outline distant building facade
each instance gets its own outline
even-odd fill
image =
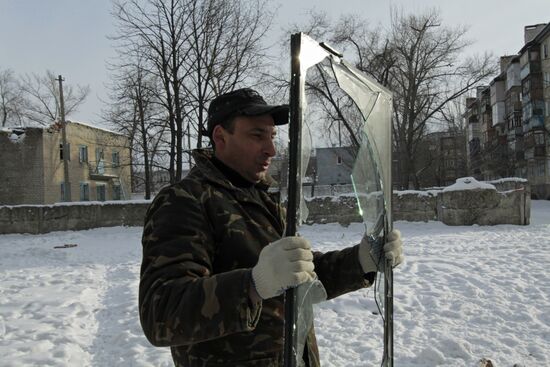
[[[466,140],[464,134],[456,131],[444,131],[440,132],[434,132],[427,135],[417,149],[417,176],[419,188],[447,186],[455,183],[457,178],[463,177],[467,174],[466,155]],[[397,174],[395,171],[398,166],[397,162],[393,162],[394,174],[394,188],[398,188],[399,183],[396,178]],[[394,157],[397,156],[394,152]]]
[[[476,97],[467,99],[465,117],[468,128],[468,142],[469,146],[468,163],[470,174],[478,179],[489,180],[509,176],[515,176],[528,179],[533,198],[550,199],[550,23],[526,26],[524,30],[525,43],[517,55],[501,57],[501,72],[488,86],[478,88]]]
[[[121,200],[130,198],[131,164],[129,142],[126,136],[106,130],[75,122],[67,122],[66,129],[68,152],[64,152],[63,147],[61,125],[54,124],[47,128],[14,128],[0,130],[0,182],[0,205],[37,204],[48,204],[67,201],[90,201]],[[65,188],[63,162],[63,154],[68,154],[69,177],[71,197],[65,197]]]
[[[328,147],[324,148],[316,148],[315,185],[340,185],[351,184],[351,174],[355,158],[355,157],[352,147]]]

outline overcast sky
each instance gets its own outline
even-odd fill
[[[105,37],[114,31],[111,14],[111,0],[0,0],[0,70],[11,69],[18,75],[29,73],[44,73],[46,69],[63,75],[67,83],[91,86],[91,93],[86,104],[70,118],[95,124],[100,121],[99,113],[102,106],[101,99],[106,99],[105,84],[108,78],[105,63],[113,54],[110,41]],[[438,7],[446,25],[465,25],[469,27],[468,37],[476,42],[470,52],[491,52],[497,56],[517,53],[523,45],[523,26],[550,22],[550,0],[381,0],[274,0],[273,4],[280,4],[274,21],[271,39],[276,39],[289,23],[300,23],[308,9],[324,10],[336,17],[343,13],[357,13],[367,19],[371,25],[389,26],[390,5],[402,8],[406,12],[421,12],[429,8]]]

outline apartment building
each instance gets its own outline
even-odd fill
[[[480,115],[480,111],[478,98],[472,98],[466,98],[466,110],[464,116],[467,125],[468,145],[468,153],[467,166],[471,176],[475,177],[477,179],[482,179],[481,164],[482,166],[481,140]]]
[[[521,85],[519,56],[507,56],[501,57],[501,69],[505,74],[505,128],[507,136],[508,154],[509,163],[511,167],[511,172],[510,176],[523,177],[527,178],[527,172],[524,152],[523,139],[524,134],[523,130],[522,113],[522,96]]]
[[[464,134],[460,132],[446,131],[434,132],[427,135],[422,143],[418,147],[416,153],[417,158],[415,167],[418,173],[417,179],[420,187],[438,187],[451,185],[455,183],[457,178],[466,176],[467,172],[466,155],[466,142]],[[393,165],[397,168],[397,162]]]
[[[545,125],[545,102],[543,90],[543,81],[542,60],[545,59],[543,46],[547,44],[550,33],[550,24],[540,24],[526,27],[525,32],[525,46],[519,51],[520,61],[520,74],[522,89],[522,114],[524,137],[524,152],[527,169],[527,176],[534,196],[538,198],[550,198],[550,158],[548,146],[550,138]]]
[[[99,201],[129,199],[130,187],[131,164],[128,138],[124,135],[76,122],[67,122],[66,131],[68,151],[63,151],[61,124],[53,124],[46,128],[14,128],[0,130],[0,181],[4,183],[0,187],[0,205],[35,204],[48,204],[67,201]],[[68,159],[70,196],[66,196],[63,162],[63,157],[66,153]]]
[[[477,178],[487,180],[510,176],[522,177],[529,179],[533,198],[550,199],[550,23],[526,26],[524,30],[525,43],[517,55],[501,57],[501,73],[491,81],[489,86],[478,88],[476,97],[467,99],[464,117],[468,124],[468,133],[469,149],[468,160],[470,173]]]

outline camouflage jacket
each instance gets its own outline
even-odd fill
[[[284,235],[284,208],[268,193],[265,181],[256,185],[259,195],[253,195],[247,190],[233,186],[212,163],[209,151],[194,151],[196,165],[182,181],[161,190],[150,206],[146,215],[142,241],[143,255],[139,293],[139,310],[142,327],[149,341],[156,346],[170,346],[175,366],[282,366],[284,319],[283,295],[253,305],[249,299],[251,268],[256,264],[261,248]],[[315,253],[315,269],[327,292],[329,298],[370,285],[361,272],[358,260],[358,246],[327,254]],[[311,366],[319,366],[319,359],[313,328],[308,335],[308,354]]]

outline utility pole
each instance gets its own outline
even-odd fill
[[[190,123],[188,123],[187,128],[188,146],[188,167],[189,171],[191,170],[192,166],[192,151],[191,144],[190,127]]]
[[[60,99],[60,113],[62,132],[63,159],[64,179],[64,201],[68,202],[72,202],[71,195],[71,184],[69,178],[69,154],[70,154],[66,136],[66,125],[64,105],[63,87],[62,83],[64,80],[61,75],[58,76]]]

